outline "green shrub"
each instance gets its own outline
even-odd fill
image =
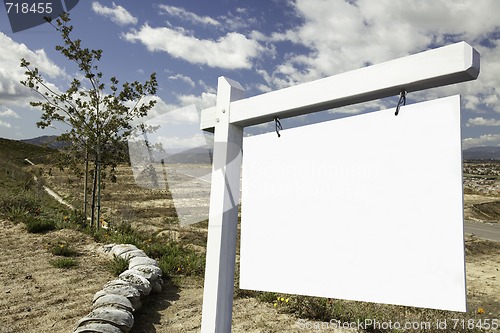
[[[83,211],[79,209],[76,209],[72,211],[69,217],[69,221],[75,224],[83,227],[86,226],[86,222],[87,222]]]
[[[130,223],[122,223],[117,225],[113,232],[109,234],[110,238],[113,243],[122,244],[132,244],[142,248],[142,237],[135,232],[132,228]]]
[[[76,259],[67,257],[61,257],[63,258],[59,258],[52,260],[51,259],[51,263],[54,267],[58,268],[67,269],[74,267],[78,265],[78,261]]]
[[[271,303],[275,301],[278,297],[278,294],[274,292],[262,292],[258,293],[256,298],[261,301],[264,302]]]
[[[135,234],[135,232],[132,227],[130,222],[122,222],[124,223],[117,224],[115,228],[115,231],[116,233],[126,235]]]
[[[114,276],[118,276],[123,272],[128,269],[129,264],[129,260],[121,257],[114,256],[113,260],[111,261],[110,262],[109,266],[109,270],[113,275]]]
[[[149,257],[154,258],[158,258],[158,259],[164,256],[173,251],[172,246],[169,242],[161,241],[156,241],[151,243],[147,243],[143,248],[143,249]]]
[[[29,190],[34,189],[37,183],[36,182],[30,174],[22,183],[22,188],[25,190]]]
[[[164,274],[169,275],[176,274],[180,274],[188,276],[203,276],[205,269],[205,256],[191,249],[174,242],[165,243],[164,254],[159,258],[158,263]]]
[[[64,228],[73,228],[81,230],[86,228],[85,218],[83,214],[83,212],[84,211],[75,209],[71,211],[63,211],[59,213],[58,220],[62,222],[60,222],[60,226]]]
[[[135,245],[139,247],[141,247],[141,240],[137,235],[133,234],[118,234],[114,233],[116,234],[111,234],[111,239],[113,243],[120,244],[130,244]]]
[[[11,207],[11,208],[6,215],[7,219],[14,223],[25,222],[28,217],[29,212],[25,209],[21,207]]]
[[[78,255],[77,251],[72,248],[71,246],[64,243],[58,243],[60,244],[55,244],[50,247],[49,252],[53,254],[54,255],[68,257],[72,257]]]
[[[8,216],[9,213],[13,210],[36,213],[41,211],[40,210],[41,203],[38,197],[31,192],[27,191],[22,191],[15,193],[5,193],[0,196],[0,213]]]
[[[87,225],[84,230],[86,232],[93,238],[95,242],[104,243],[108,243],[113,242],[106,231],[100,230],[98,231],[92,228],[88,225]]]
[[[25,223],[27,231],[33,233],[43,233],[49,231],[55,230],[56,228],[56,223],[51,220],[40,218],[32,218],[25,222]]]

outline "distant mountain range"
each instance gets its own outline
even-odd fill
[[[208,155],[206,150],[201,149],[203,148],[197,148],[190,150],[181,152],[174,154],[169,154],[167,159],[171,163],[209,163],[208,156],[212,154],[211,150]],[[472,147],[463,150],[463,160],[500,160],[500,146],[482,146],[480,147]],[[61,148],[66,144],[56,140],[57,136],[43,136],[31,139],[19,140],[22,142],[29,143],[35,145],[53,148]]]
[[[500,160],[500,146],[483,146],[481,147],[473,147],[463,150],[463,159],[466,160]]]
[[[57,149],[59,149],[67,145],[67,143],[57,141],[57,136],[42,136],[30,139],[25,139],[19,140],[19,141],[30,144],[40,146],[52,148]]]
[[[202,164],[212,164],[212,150],[201,147],[186,150],[172,151],[168,153],[164,153],[153,157],[158,162],[164,159],[165,163],[175,163]],[[19,140],[21,142],[43,147],[59,149],[68,144],[64,142],[57,141],[57,136],[41,136],[36,138]]]
[[[179,164],[185,163],[190,164],[212,164],[213,151],[214,150],[202,147],[197,147],[199,148],[194,148],[186,150],[171,154],[166,154],[165,159],[165,163],[172,164],[180,163]]]

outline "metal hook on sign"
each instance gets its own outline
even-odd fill
[[[407,105],[406,104],[406,99],[407,91],[405,90],[403,90],[400,92],[399,99],[396,109],[395,114],[397,116],[399,112],[401,106]]]
[[[275,129],[278,136],[279,137],[281,136],[279,132],[280,130],[284,130],[283,129],[282,125],[278,117],[276,117],[274,118],[275,124]]]

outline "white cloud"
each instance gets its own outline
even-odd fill
[[[216,93],[205,92],[200,95],[202,96],[190,95],[178,95],[177,98],[180,105],[195,105],[197,110],[199,111],[216,105]]]
[[[180,74],[176,74],[176,75],[169,76],[169,79],[175,80],[179,80],[184,82],[191,86],[191,87],[195,87],[195,82],[190,78],[184,75]]]
[[[164,13],[190,22],[196,24],[206,25],[213,26],[220,26],[220,23],[216,20],[210,17],[206,16],[199,16],[194,13],[185,10],[185,9],[178,7],[161,4],[159,6],[160,10]]]
[[[200,95],[180,95],[176,96],[177,100],[175,104],[171,104],[166,102],[161,98],[157,96],[147,96],[142,99],[142,103],[149,103],[150,100],[156,100],[156,105],[152,108],[147,117],[138,119],[134,123],[136,124],[145,122],[152,123],[160,121],[163,123],[169,122],[175,124],[196,124],[199,128],[199,112],[204,109],[214,106],[216,103],[216,93],[205,92]],[[130,102],[130,106],[134,105]]]
[[[18,43],[16,42],[6,35],[0,32],[0,45],[2,45],[2,52],[0,52],[0,69],[1,69],[7,72],[14,72],[24,74],[24,70],[20,66],[20,59],[23,58],[32,63],[32,65],[38,67],[41,73],[47,75],[52,78],[65,75],[64,71],[52,61],[47,56],[43,49],[33,51],[27,48],[26,44]],[[18,70],[13,70],[18,68]]]
[[[27,105],[30,100],[34,100],[35,96],[29,89],[21,85],[19,81],[27,79],[24,74],[25,70],[20,67],[20,59],[23,58],[30,62],[32,67],[37,67],[42,75],[48,78],[53,79],[60,77],[66,77],[64,70],[55,64],[47,55],[43,49],[32,51],[24,44],[15,42],[11,38],[0,32],[0,45],[2,45],[2,52],[0,52],[0,105]],[[57,89],[52,82],[45,82],[53,89]]]
[[[156,102],[155,106],[151,110],[146,118],[142,118],[137,120],[138,123],[145,122],[152,123],[151,120],[155,118],[157,122],[159,119],[164,122],[179,123],[194,123],[200,120],[196,112],[196,108],[190,108],[186,106],[194,103],[182,104],[170,104],[165,102],[164,100],[157,96],[148,96],[143,98],[142,102],[147,103],[151,100],[155,100]]]
[[[1,120],[0,121],[0,127],[10,128],[13,126],[9,123],[5,122]]]
[[[3,95],[16,95],[16,86],[18,86],[18,82],[14,81],[13,79],[13,75],[7,71],[3,68],[0,68],[0,96]]]
[[[249,15],[249,11],[244,8],[236,8],[235,13],[229,12],[225,15],[222,15],[215,19],[209,16],[200,16],[195,13],[188,11],[183,8],[169,5],[159,4],[159,8],[163,14],[169,15],[171,17],[176,17],[186,22],[189,22],[195,25],[221,29],[225,31],[241,31],[259,23],[256,18]]]
[[[165,137],[163,136],[159,136],[155,138],[155,142],[161,144],[163,149],[169,150],[176,149],[181,149],[185,150],[197,147],[203,146],[206,144],[206,140],[204,136],[200,129],[200,133],[197,133],[191,136],[186,137],[172,136]]]
[[[187,106],[188,107],[179,107],[164,114],[164,120],[174,124],[179,123],[195,123],[199,122],[199,117],[196,108]]]
[[[160,98],[155,98],[157,101],[154,111],[147,120],[140,121],[156,129],[148,134],[148,140],[155,144],[160,143],[164,149],[189,149],[197,146],[201,146],[205,144],[205,137],[202,131],[199,127],[199,117],[197,109],[194,105],[189,105],[181,107],[175,107],[172,105],[166,105]]]
[[[500,4],[494,0],[487,0],[479,2],[473,0],[451,1],[444,0],[430,1],[414,1],[408,0],[395,2],[387,0],[381,1],[384,10],[390,10],[390,19],[396,19],[400,22],[405,22],[409,25],[419,29],[418,33],[421,34],[427,33],[432,34],[438,43],[443,43],[445,35],[454,34],[465,40],[476,40],[489,33],[493,27],[498,27],[499,23],[497,14],[500,9]],[[375,9],[376,5],[368,0],[362,0],[363,5],[368,5],[371,12],[376,15],[380,15],[380,9]]]
[[[149,51],[162,51],[166,52],[175,58],[179,58],[194,64],[199,64],[228,69],[251,68],[253,59],[257,57],[266,50],[256,41],[249,39],[243,35],[235,32],[231,32],[217,40],[199,39],[194,36],[188,35],[184,30],[176,30],[166,27],[162,27],[154,28],[146,24],[137,31],[135,30],[128,33],[124,34],[124,38],[131,42],[139,41],[145,45]]]
[[[477,103],[471,106],[477,108],[482,105],[500,114],[500,89],[497,88],[500,87],[500,64],[498,60],[500,56],[500,40],[495,40],[492,48],[488,48],[480,46],[476,46],[481,55],[481,72],[478,79],[469,85],[468,97],[473,99],[477,98]]]
[[[478,44],[485,35],[498,30],[500,26],[496,13],[500,12],[500,2],[492,0],[478,2],[473,0],[453,1],[442,0],[426,1],[400,0],[401,1],[383,0],[379,1],[363,0],[348,2],[341,0],[297,0],[292,3],[297,16],[303,19],[304,23],[286,31],[272,34],[269,39],[276,42],[289,41],[307,47],[309,54],[294,54],[286,57],[281,65],[276,67],[271,76],[271,83],[278,88],[331,75],[400,57],[454,41],[463,40]]]
[[[363,103],[351,105],[343,107],[336,108],[328,111],[329,113],[334,114],[352,115],[357,114],[368,111],[374,111],[383,110],[391,108],[395,108],[398,101],[396,97],[393,105],[387,105],[387,100],[380,99],[368,101]]]
[[[215,95],[216,93],[216,89],[212,86],[207,84],[202,80],[198,80],[198,85],[207,93],[209,93]]]
[[[0,117],[5,117],[18,118],[18,119],[20,118],[18,114],[12,110],[8,108],[4,107],[3,106],[3,110],[0,110]]]
[[[289,2],[295,14],[302,22],[290,29],[265,35],[257,32],[251,34],[252,38],[262,43],[272,43],[283,54],[274,67],[256,71],[273,91],[278,89],[401,57],[463,40],[469,43],[481,53],[481,72],[477,80],[413,93],[409,97],[410,102],[458,94],[462,95],[462,105],[465,111],[482,114],[486,121],[482,126],[492,126],[492,119],[497,119],[500,112],[500,43],[500,22],[497,15],[500,10],[500,1],[488,0],[479,2],[472,0],[450,1],[445,0],[427,1],[400,0],[396,1],[386,0],[375,1],[369,0],[346,1],[342,0],[297,0]],[[335,112],[357,113],[371,109],[368,102]],[[306,49],[297,53],[285,53],[290,42]],[[479,126],[479,120],[474,120],[466,126]],[[265,91],[265,86],[257,86],[260,91]],[[492,139],[483,136],[481,140]],[[382,102],[379,108],[385,108]]]
[[[468,127],[473,126],[494,126],[499,127],[500,125],[500,120],[492,119],[486,119],[482,117],[475,117],[477,118],[469,119],[470,120],[466,123]]]
[[[476,138],[467,138],[463,140],[463,148],[466,148],[478,146],[500,146],[500,134],[486,134]]]
[[[113,2],[111,7],[102,6],[99,2],[95,1],[92,4],[92,10],[97,14],[101,16],[110,18],[112,22],[117,24],[123,26],[130,24],[134,25],[138,22],[137,18],[130,14],[123,6],[117,5]]]
[[[255,86],[258,91],[265,93],[272,91],[272,90],[268,85],[260,84],[256,84],[256,86]]]
[[[149,112],[147,117],[137,119],[134,123],[141,123],[143,122],[158,116],[159,115],[173,110],[177,108],[178,106],[171,104],[166,103],[164,100],[157,96],[146,96],[142,98],[141,103],[147,104],[152,100],[156,101],[155,105]],[[125,104],[131,108],[135,103],[130,101]]]
[[[236,14],[229,12],[227,14],[220,17],[219,20],[223,22],[223,26],[226,31],[240,31],[245,29],[249,29],[252,27],[259,26],[259,22],[256,17],[252,17],[248,9],[241,8],[236,8]]]

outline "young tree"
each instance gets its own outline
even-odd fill
[[[120,87],[117,77],[111,77],[108,92],[105,84],[101,82],[103,75],[96,63],[101,59],[102,51],[82,47],[80,39],[72,39],[71,34],[73,26],[69,25],[70,19],[67,13],[56,19],[56,25],[50,22],[61,35],[64,44],[56,47],[67,59],[76,63],[84,79],[74,78],[66,91],[61,92],[47,84],[36,67],[32,67],[28,61],[21,59],[21,65],[25,70],[26,79],[20,83],[39,94],[42,99],[29,103],[33,106],[41,108],[42,112],[41,120],[36,124],[40,128],[46,128],[57,122],[67,125],[67,130],[57,139],[71,144],[64,148],[63,166],[71,169],[77,174],[83,175],[82,166],[88,165],[89,161],[93,163],[91,226],[99,226],[100,214],[100,193],[106,168],[111,168],[111,178],[114,179],[114,169],[119,161],[123,160],[127,137],[134,131],[133,121],[146,116],[156,103],[154,99],[144,102],[144,97],[156,94],[157,88],[156,73],[152,74],[146,82],[126,82]],[[89,171],[85,167],[85,180]],[[85,183],[84,196],[86,198],[86,185]],[[86,212],[86,199],[83,208]]]

